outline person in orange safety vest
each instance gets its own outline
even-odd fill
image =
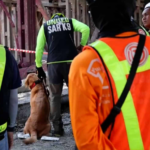
[[[93,20],[97,28],[100,29],[100,36],[98,40],[91,44],[84,47],[82,52],[73,60],[69,76],[69,100],[72,128],[76,144],[78,150],[150,150],[150,117],[149,113],[150,107],[150,37],[138,34],[131,22],[131,16],[134,11],[136,5],[135,0],[87,0]]]

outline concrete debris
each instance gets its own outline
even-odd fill
[[[41,140],[48,141],[59,141],[59,138],[53,137],[43,136],[42,135]]]
[[[59,138],[55,137],[43,136],[42,135],[41,140],[46,141],[59,141]],[[23,139],[29,138],[31,136],[29,134],[25,134],[21,132],[17,134],[18,138]]]
[[[23,139],[29,138],[31,136],[28,134],[18,133],[17,136],[18,134],[18,138]]]

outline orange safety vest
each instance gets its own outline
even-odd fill
[[[150,38],[147,36],[146,42],[137,72],[129,93],[121,109],[121,112],[116,118],[113,129],[111,133],[110,140],[112,142],[116,149],[121,150],[121,149],[130,150],[150,150],[150,133],[149,135],[150,127],[150,117],[149,113],[150,105],[150,92],[148,91],[150,88],[150,80],[146,80],[150,78]],[[113,90],[114,100],[116,104],[123,90],[127,80],[136,49],[138,44],[139,36],[136,35],[130,38],[120,38],[122,37],[114,38],[102,38],[90,45],[95,48],[99,53],[102,57],[108,70]],[[92,49],[99,58],[99,55],[89,46],[87,46],[83,49]],[[122,139],[120,143],[117,141],[120,141],[120,137]]]

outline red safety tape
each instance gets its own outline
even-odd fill
[[[9,50],[13,51],[22,52],[35,54],[35,51],[28,50],[18,49],[13,48],[9,48]],[[43,54],[48,55],[48,53],[47,52],[43,52]]]

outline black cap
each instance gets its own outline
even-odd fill
[[[97,28],[101,31],[105,29],[106,31],[106,25],[108,30],[109,29],[112,28],[113,31],[113,29],[118,27],[118,24],[120,24],[120,26],[125,26],[128,24],[129,27],[131,21],[131,17],[135,9],[136,4],[136,0],[86,0],[89,5],[90,9],[94,24],[95,24]],[[112,25],[113,23],[113,27],[111,27]]]
[[[86,0],[88,4],[89,5],[90,5],[97,1],[98,0]]]

